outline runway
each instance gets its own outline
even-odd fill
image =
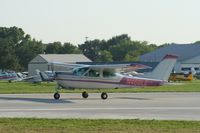
[[[61,100],[53,100],[53,94],[0,94],[0,117],[21,117],[48,118],[74,118],[99,119],[97,118],[106,119],[147,119],[170,120],[200,120],[200,93],[108,93],[108,99],[103,101],[100,97],[100,94],[96,93],[89,94],[89,99],[82,99],[81,94],[75,93],[69,93],[65,94],[61,94]]]

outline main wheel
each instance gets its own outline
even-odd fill
[[[58,100],[60,98],[60,94],[59,93],[55,93],[54,95],[54,99]]]
[[[106,92],[102,92],[101,97],[104,101],[106,98],[107,100],[108,96]]]
[[[83,99],[84,98],[87,98],[89,96],[87,92],[85,90],[82,94]]]

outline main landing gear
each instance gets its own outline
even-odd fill
[[[107,93],[106,92],[102,92],[101,94],[101,98],[102,100],[106,100],[108,97]],[[54,99],[56,100],[60,99],[60,95],[59,92],[55,92],[57,93],[54,93]],[[82,93],[82,97],[86,99],[87,97],[88,99],[89,94],[85,91]]]
[[[86,97],[87,99],[89,95],[88,94],[85,90],[83,93],[82,91],[82,97],[86,99]]]
[[[104,101],[106,98],[107,100],[108,96],[106,92],[102,92],[101,97]]]
[[[106,92],[102,92],[101,95],[101,99],[105,100],[106,98],[107,100],[108,96]],[[87,97],[88,99],[89,94],[85,91],[82,93],[82,97],[86,99]]]
[[[57,91],[54,95],[54,99],[57,100],[60,98],[60,95]]]
[[[60,85],[57,85],[56,89],[56,93],[54,93],[54,99],[56,100],[60,99],[59,89],[60,90],[61,89]],[[102,92],[101,95],[101,99],[105,100],[106,98],[107,100],[108,96],[106,92]],[[83,92],[82,93],[82,97],[86,99],[87,97],[88,99],[89,94],[85,91]]]
[[[57,100],[60,98],[59,89],[60,91],[62,87],[58,84],[57,83],[56,89],[55,87],[56,93],[54,93],[54,99]]]

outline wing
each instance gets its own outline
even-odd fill
[[[52,68],[52,70],[54,66],[61,66],[65,68],[67,69],[65,70],[70,70],[76,68],[83,67],[87,67],[90,65],[78,64],[70,64],[59,62],[49,62],[48,65],[50,65]]]
[[[143,69],[152,68],[150,67],[142,64],[136,63],[133,63],[129,64],[114,64],[100,65],[90,65],[86,66],[94,69],[104,69],[117,71],[121,70],[122,71],[134,71],[139,69]]]
[[[125,71],[123,70],[130,71],[134,71],[140,69],[144,69],[151,68],[151,67],[141,64],[137,63],[123,64],[108,64],[96,65],[92,65],[76,64],[69,64],[58,62],[52,62],[48,63],[49,65],[54,66],[61,66],[66,67],[69,71],[70,69],[79,68],[88,67],[94,69],[108,70],[115,71],[121,71],[119,70]]]

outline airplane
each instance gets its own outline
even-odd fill
[[[36,75],[31,76],[24,78],[22,78],[22,81],[29,82],[37,83],[46,82],[53,82],[54,80],[54,73],[52,71],[48,71],[42,72],[38,69],[34,70],[36,71]]]
[[[41,79],[41,82],[53,82],[54,80],[54,76],[55,76],[54,72],[50,71],[48,71],[42,72],[38,70],[39,75]]]
[[[169,79],[169,81],[192,81],[193,80],[193,76],[192,72],[187,73],[189,74],[179,73],[171,73]]]
[[[66,65],[66,67],[71,67],[74,69],[67,71],[55,71],[55,80],[57,83],[56,91],[54,94],[54,99],[59,99],[60,97],[59,91],[61,87],[65,89],[73,89],[77,88],[84,89],[111,89],[116,88],[114,89],[121,88],[131,88],[149,86],[159,86],[167,84],[169,76],[176,62],[177,58],[177,56],[173,55],[166,55],[163,59],[156,67],[153,71],[148,73],[144,73],[143,75],[134,76],[130,76],[119,74],[118,70],[122,68],[127,68],[134,67],[134,64],[128,64],[106,65],[88,65],[78,64]],[[105,100],[109,97],[108,96],[106,92],[102,92],[101,95],[101,99]],[[89,96],[87,92],[85,90],[82,94],[82,98],[87,98]],[[140,67],[136,67],[136,69],[140,69]]]
[[[0,80],[8,81],[10,83],[13,81],[21,81],[21,74],[20,73],[12,72],[1,72],[0,75]]]
[[[8,81],[9,83],[13,82],[17,82],[21,81],[28,82],[38,83],[43,82],[53,82],[54,77],[53,79],[52,74],[52,73],[48,71],[49,72],[41,72],[40,70],[36,69],[36,75],[32,76],[24,76],[24,74],[23,73],[11,71],[12,72],[0,72],[0,80]],[[46,73],[48,75],[46,75],[42,73]],[[45,80],[44,78],[45,75]]]

